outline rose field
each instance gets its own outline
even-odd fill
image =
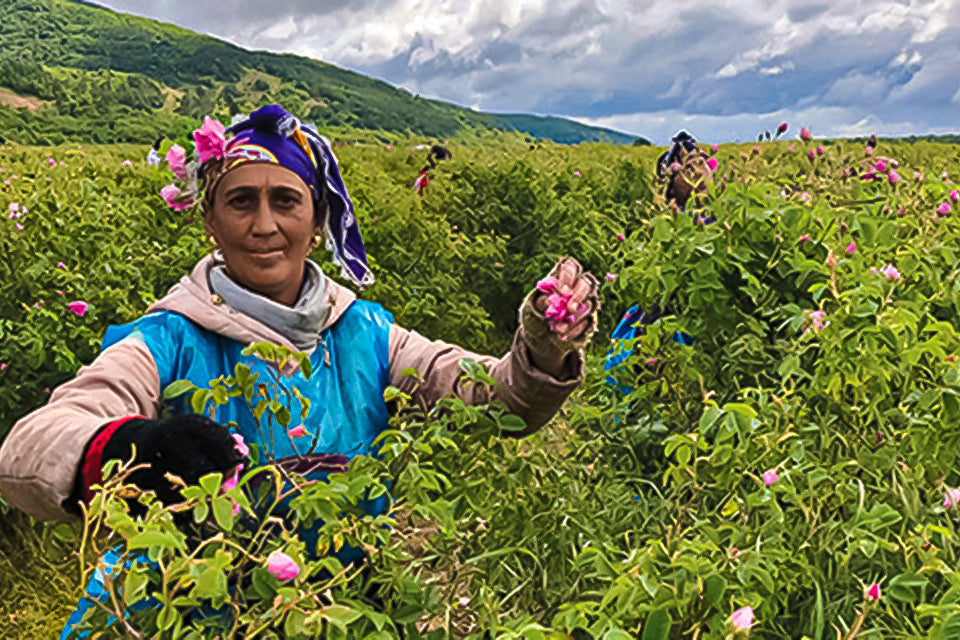
[[[337,148],[378,282],[361,294],[392,311],[399,325],[485,353],[502,353],[509,345],[522,299],[562,254],[575,257],[602,280],[600,324],[588,351],[587,379],[552,423],[525,439],[509,437],[521,426],[499,406],[469,407],[451,398],[428,412],[392,387],[384,396],[397,410],[377,457],[359,458],[328,484],[300,484],[287,518],[270,517],[262,506],[278,498],[280,482],[226,486],[217,474],[186,490],[178,512],[155,503],[136,521],[124,509],[121,468],[91,505],[84,523],[37,523],[0,500],[0,637],[57,638],[103,552],[114,548],[130,562],[107,582],[110,597],[88,618],[94,637],[147,638],[675,638],[960,638],[960,302],[960,146],[933,142],[789,141],[703,147],[719,164],[699,211],[676,211],[660,197],[653,164],[663,149],[593,144],[566,146],[474,130],[447,142],[454,159],[440,163],[422,198],[411,188],[425,155],[418,138],[343,130]],[[30,146],[0,145],[0,436],[97,354],[106,326],[133,321],[210,250],[199,215],[171,211],[158,194],[170,171],[145,165],[145,146]],[[227,396],[245,394],[256,383],[239,367],[235,377],[211,381],[210,389],[167,388],[170,396],[187,393],[196,411],[213,414]],[[608,337],[631,306],[666,311],[640,338],[613,345]],[[356,503],[388,491],[395,502],[390,517],[365,517]],[[345,566],[326,552],[348,544],[368,551],[367,567]],[[280,580],[265,562],[280,549],[300,568],[295,578]],[[317,548],[310,548],[291,531],[322,520]],[[290,413],[279,399],[258,408],[266,420],[289,421]],[[464,384],[489,384],[482,367],[464,361]],[[620,366],[604,370],[610,347],[631,354]],[[294,356],[260,344],[254,349],[271,361]],[[679,331],[693,338],[687,347],[671,339]]]

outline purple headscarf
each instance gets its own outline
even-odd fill
[[[301,125],[299,120],[278,105],[269,105],[252,112],[248,118],[228,127],[227,132],[233,136],[226,143],[224,172],[247,162],[267,162],[280,165],[296,173],[310,190],[317,208],[325,201],[329,207],[326,223],[327,248],[332,251],[334,260],[342,269],[342,275],[359,285],[371,285],[374,279],[367,262],[367,257],[351,200],[341,177],[337,161],[327,140],[314,130]]]

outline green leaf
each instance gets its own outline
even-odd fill
[[[178,380],[168,385],[164,390],[162,396],[164,400],[169,400],[189,392],[195,391],[197,388],[190,380]]]
[[[651,613],[647,618],[643,627],[642,640],[668,640],[672,625],[672,618],[670,612],[664,608]]]

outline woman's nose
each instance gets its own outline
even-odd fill
[[[269,198],[262,195],[259,201],[259,205],[253,222],[252,231],[255,235],[269,235],[278,231],[278,227],[275,216],[275,213],[272,208]]]

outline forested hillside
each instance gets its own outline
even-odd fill
[[[54,144],[69,141],[151,143],[158,132],[182,133],[200,116],[213,113],[224,119],[268,102],[279,102],[302,117],[326,127],[347,127],[411,133],[437,138],[448,137],[467,126],[513,131],[562,143],[603,140],[623,144],[635,142],[631,136],[558,118],[480,113],[445,102],[420,98],[386,83],[318,61],[292,55],[248,51],[225,42],[170,25],[68,0],[0,0],[0,136],[26,143]]]

